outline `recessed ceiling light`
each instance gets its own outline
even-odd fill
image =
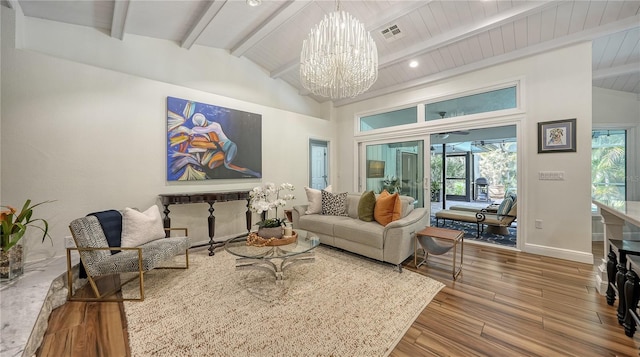
[[[249,6],[254,7],[260,6],[262,4],[262,0],[246,0],[246,2]]]
[[[411,68],[415,68],[418,67],[419,63],[418,61],[414,60],[410,62],[409,65]]]

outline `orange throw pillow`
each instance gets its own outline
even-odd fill
[[[391,195],[384,189],[376,201],[374,209],[374,219],[381,225],[385,226],[391,222],[400,219],[401,215],[401,202],[398,193]]]

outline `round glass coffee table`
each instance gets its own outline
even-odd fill
[[[294,265],[305,263],[312,263],[315,259],[313,249],[319,245],[319,238],[310,232],[298,229],[294,231],[298,234],[298,239],[294,242],[289,244],[277,246],[255,246],[247,245],[247,236],[238,237],[227,241],[224,246],[225,250],[233,255],[238,256],[236,260],[236,270],[249,269],[257,269],[266,271],[273,274],[277,282],[284,280],[284,270]]]

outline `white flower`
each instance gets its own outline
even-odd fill
[[[249,207],[251,211],[260,214],[268,211],[274,208],[276,209],[276,219],[277,217],[277,211],[278,207],[285,207],[286,202],[295,198],[294,194],[280,194],[280,191],[294,191],[294,185],[287,183],[283,183],[277,186],[273,183],[264,183],[263,185],[255,187],[249,192],[250,198],[250,203]]]

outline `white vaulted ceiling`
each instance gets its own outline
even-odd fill
[[[380,63],[378,80],[369,91],[354,99],[347,99],[334,103],[339,105],[392,92],[584,41],[593,41],[593,86],[640,94],[640,0],[622,1],[495,1],[424,1],[382,0],[378,1],[340,1],[341,7],[359,19],[371,33],[378,47]],[[98,28],[126,42],[127,33],[175,41],[176,45],[188,49],[194,46],[207,46],[228,50],[232,55],[245,57],[263,68],[274,78],[279,78],[298,88],[301,95],[311,95],[300,85],[298,61],[302,43],[311,29],[328,13],[335,10],[336,1],[277,1],[263,0],[261,6],[251,7],[243,0],[218,0],[214,1],[192,0],[145,0],[65,1],[3,0],[2,4],[21,11],[27,16]],[[402,33],[390,41],[384,38],[380,31],[396,24]],[[412,60],[420,61],[418,67],[410,68],[407,63]],[[314,96],[319,101],[328,100]]]

